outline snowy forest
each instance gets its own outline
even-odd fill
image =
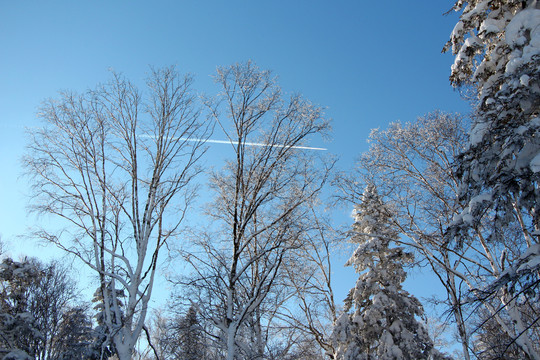
[[[441,48],[454,56],[449,82],[472,105],[470,115],[435,111],[408,122],[399,121],[359,136],[368,139],[369,150],[358,155],[354,168],[340,169],[334,156],[316,145],[331,138],[331,123],[322,108],[299,94],[290,94],[280,87],[275,74],[249,61],[219,67],[214,75],[215,93],[200,96],[190,75],[183,75],[174,67],[152,68],[143,88],[114,71],[109,81],[81,93],[65,91],[43,102],[38,112],[42,127],[30,130],[23,166],[31,186],[30,211],[48,220],[27,235],[61,249],[64,259],[47,263],[31,257],[14,259],[4,255],[0,265],[0,357],[5,360],[132,359],[236,360],[245,359],[335,359],[540,359],[540,3],[534,0],[457,0],[453,8],[460,17],[448,39],[441,39]],[[416,269],[434,274],[444,292],[422,300],[402,287],[408,273]],[[344,299],[335,291],[335,269],[344,265],[353,268],[357,276]],[[216,169],[203,166],[210,145],[223,138],[224,160]],[[153,306],[161,277],[172,290],[162,307]],[[86,282],[76,282],[70,263],[88,273]],[[80,288],[90,286],[93,298],[80,298]],[[337,208],[346,208],[352,217],[336,219]],[[348,250],[346,263],[337,263],[334,254]],[[435,306],[439,318],[428,317],[423,307]],[[196,216],[197,226],[186,222]]]

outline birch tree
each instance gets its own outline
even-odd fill
[[[208,214],[218,230],[198,239],[198,250],[185,256],[193,266],[194,275],[187,281],[199,298],[198,305],[202,308],[201,314],[213,322],[217,331],[216,340],[228,360],[240,358],[264,358],[265,352],[278,342],[283,342],[282,358],[290,346],[290,337],[273,333],[278,319],[277,312],[292,295],[285,282],[285,264],[293,264],[292,251],[302,246],[302,237],[309,225],[308,203],[317,196],[326,180],[329,166],[319,159],[316,153],[305,148],[312,136],[326,133],[329,127],[321,109],[298,95],[285,97],[270,72],[259,70],[252,62],[217,69],[215,80],[222,90],[215,102],[207,103],[214,117],[229,141],[234,157],[219,171],[210,174],[210,185],[215,194],[215,200],[209,206]]]
[[[31,207],[36,212],[62,222],[63,229],[40,229],[35,235],[56,245],[88,266],[99,278],[99,290],[102,301],[105,327],[120,360],[129,359],[144,326],[162,248],[177,235],[179,227],[194,194],[192,180],[199,171],[196,165],[202,154],[204,138],[209,134],[209,127],[199,121],[199,112],[191,86],[191,76],[181,77],[173,67],[151,71],[147,81],[147,93],[141,93],[134,84],[116,73],[110,82],[81,94],[62,92],[57,99],[45,100],[38,115],[44,123],[43,127],[29,130],[30,140],[24,164],[33,184],[34,196]],[[125,297],[121,309],[117,297],[122,292]]]

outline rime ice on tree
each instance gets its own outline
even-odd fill
[[[391,243],[398,239],[398,233],[390,224],[391,213],[381,200],[373,186],[368,186],[364,192],[361,204],[356,206],[354,215],[355,219],[351,240],[359,245],[346,265],[352,265],[359,274],[355,287],[350,290],[345,302],[344,312],[337,320],[333,334],[337,359],[349,360],[358,359],[420,359],[443,358],[434,348],[425,328],[416,318],[424,313],[419,301],[402,288],[402,282],[407,278],[403,266],[413,260],[413,256],[400,247],[391,247]]]

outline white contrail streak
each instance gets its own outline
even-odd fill
[[[252,142],[245,142],[244,144],[249,146],[268,147],[288,147],[287,145],[277,144],[254,143]],[[324,148],[315,147],[301,146],[290,146],[290,148],[298,149],[311,150],[321,151],[325,151],[328,149]],[[235,141],[221,140],[213,140],[209,139],[205,142],[224,144],[229,144],[236,145],[239,143]],[[196,139],[182,138],[182,140],[193,141],[202,141],[202,139]]]
[[[313,147],[303,146],[290,146],[279,144],[269,144],[261,143],[245,142],[244,144],[249,146],[268,147],[289,147],[295,149],[311,150],[320,151],[326,151],[326,148]],[[239,143],[235,141],[223,140],[217,140],[207,139],[207,140],[196,138],[185,138],[183,137],[178,140],[187,141],[200,142],[204,142],[222,144],[227,144],[236,145]],[[147,135],[141,135],[141,137],[147,137],[149,138],[153,136]]]

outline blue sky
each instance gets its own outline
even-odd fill
[[[214,94],[211,76],[217,67],[252,59],[259,67],[274,71],[285,91],[301,93],[313,102],[327,107],[326,114],[333,119],[333,139],[324,146],[340,158],[339,166],[346,169],[359,154],[367,148],[366,139],[371,128],[386,127],[388,123],[399,119],[407,121],[433,110],[468,112],[468,105],[450,85],[448,79],[452,57],[441,50],[457,20],[457,14],[443,16],[452,6],[452,1],[351,1],[290,0],[258,1],[194,1],[0,1],[0,233],[4,241],[21,243],[18,237],[36,219],[25,214],[28,189],[19,164],[25,145],[24,128],[38,125],[36,111],[41,101],[65,89],[82,91],[108,79],[110,68],[122,72],[133,81],[142,83],[149,66],[177,65],[179,71],[192,73],[196,78],[195,86],[199,91]],[[49,257],[56,253],[26,241],[23,246],[11,246],[12,250]]]

